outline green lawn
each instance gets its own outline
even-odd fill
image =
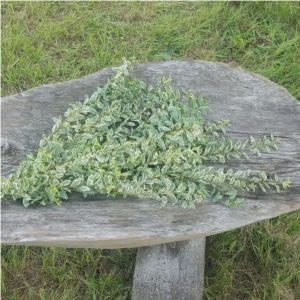
[[[238,3],[210,2],[206,3],[184,2],[171,3],[151,2],[67,2],[7,2],[2,4],[2,95],[16,93],[41,84],[77,78],[109,66],[120,64],[123,57],[134,58],[140,62],[176,59],[199,59],[226,62],[260,74],[287,88],[292,95],[300,101],[300,5],[296,2],[252,2]],[[300,299],[300,212],[292,214],[208,238],[206,254],[205,299],[272,299]],[[131,249],[117,250],[93,250],[2,246],[2,299],[129,299],[136,251]]]

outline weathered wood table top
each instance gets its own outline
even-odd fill
[[[205,203],[199,205],[193,211],[171,206],[160,208],[159,203],[153,200],[147,200],[116,198],[109,198],[101,196],[86,200],[75,194],[60,207],[54,206],[24,208],[21,204],[11,202],[2,202],[2,235],[1,240],[3,244],[20,244],[46,246],[114,248],[137,247],[199,238],[240,227],[255,222],[300,209],[300,104],[284,89],[264,78],[223,64],[201,61],[173,61],[169,62],[141,64],[134,67],[131,75],[152,84],[157,76],[171,76],[174,87],[190,89],[207,99],[210,110],[207,118],[214,120],[225,118],[230,119],[233,126],[227,129],[230,137],[243,138],[251,135],[256,138],[264,134],[272,133],[281,139],[279,150],[251,161],[232,160],[227,166],[234,168],[250,168],[254,170],[265,170],[283,177],[291,177],[292,187],[284,193],[252,194],[240,208],[227,208],[222,205]],[[1,142],[2,156],[2,175],[7,175],[12,172],[27,154],[36,150],[43,134],[49,133],[53,125],[52,118],[63,114],[70,103],[84,99],[84,95],[91,95],[97,86],[102,86],[113,73],[109,68],[82,78],[62,83],[45,85],[14,95],[2,98],[2,138]]]

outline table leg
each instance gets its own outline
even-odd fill
[[[205,238],[194,240],[182,241],[152,246],[142,247],[138,249],[135,268],[132,295],[132,300],[196,300],[201,300],[203,291],[204,279],[205,251]]]

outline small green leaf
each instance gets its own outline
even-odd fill
[[[68,198],[66,191],[63,189],[61,189],[59,193],[59,197],[63,199],[67,200]]]
[[[162,132],[166,132],[170,131],[170,128],[166,126],[162,125],[161,124],[158,128],[159,131]]]
[[[75,179],[73,182],[72,182],[70,186],[71,188],[75,188],[79,186],[81,185],[79,184],[81,184],[83,180],[80,178]]]
[[[77,188],[77,191],[82,192],[82,193],[91,191],[91,189],[87,186],[79,186],[81,187]]]
[[[187,131],[186,134],[187,138],[190,143],[192,143],[194,139],[192,133],[189,131]]]

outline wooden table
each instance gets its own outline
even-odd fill
[[[86,200],[75,194],[60,207],[32,207],[26,208],[16,203],[2,203],[2,235],[1,240],[3,244],[89,248],[120,248],[139,247],[135,269],[132,298],[136,300],[161,299],[201,299],[203,287],[205,247],[205,237],[300,209],[300,104],[283,88],[260,76],[236,69],[224,64],[202,61],[172,61],[159,63],[140,64],[135,66],[130,74],[149,83],[154,83],[156,76],[171,76],[174,87],[189,89],[207,98],[210,110],[207,118],[213,120],[225,118],[230,119],[233,125],[228,131],[229,136],[235,138],[244,138],[251,135],[257,138],[264,134],[272,133],[282,140],[278,151],[251,161],[241,161],[233,160],[225,166],[233,168],[250,168],[254,170],[262,170],[292,179],[292,187],[285,193],[251,194],[241,207],[232,209],[216,204],[204,203],[191,210],[168,206],[162,209],[156,201],[148,200],[113,198],[99,196]],[[2,175],[7,175],[14,170],[27,154],[36,150],[43,134],[50,132],[53,124],[52,118],[61,115],[73,101],[84,100],[84,95],[90,95],[97,86],[102,86],[113,73],[111,69],[106,69],[80,79],[54,84],[48,84],[14,95],[2,98]]]

